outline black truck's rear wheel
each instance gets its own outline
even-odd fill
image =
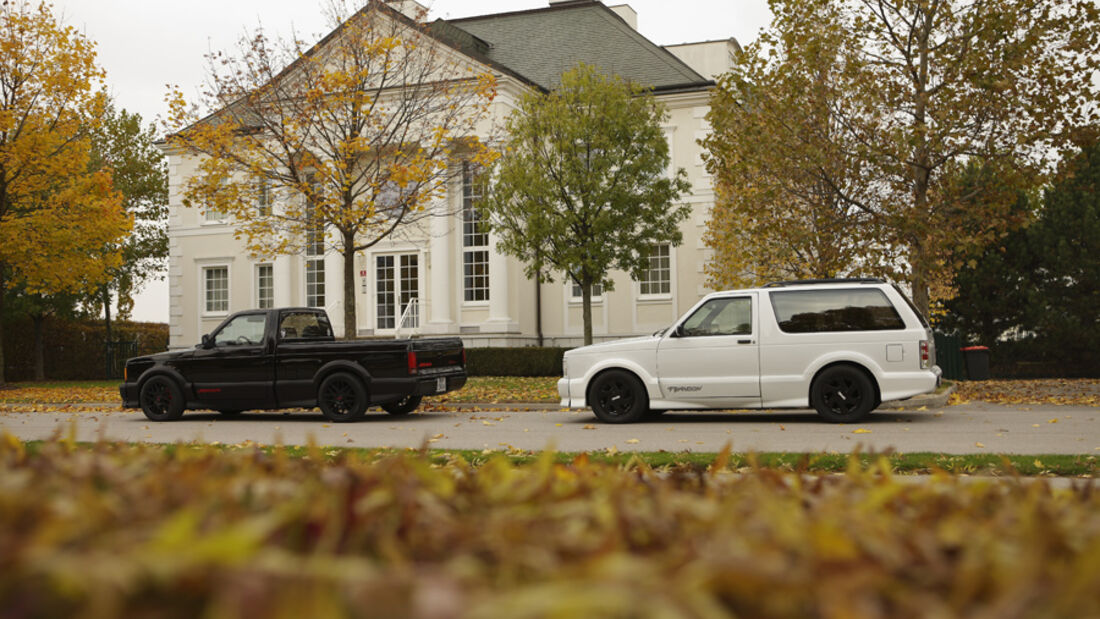
[[[340,372],[329,375],[323,380],[318,390],[318,404],[327,419],[337,422],[346,422],[355,421],[362,418],[367,408],[368,400],[366,389],[360,379],[348,373]]]
[[[389,414],[397,416],[406,415],[417,409],[422,400],[422,396],[409,395],[399,400],[392,402],[382,404],[381,407]]]
[[[155,376],[148,379],[141,387],[139,398],[142,409],[147,418],[154,421],[168,421],[180,419],[184,412],[184,401],[181,389],[172,379],[166,376]]]

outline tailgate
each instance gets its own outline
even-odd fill
[[[411,341],[411,351],[415,353],[418,373],[424,375],[460,372],[464,371],[465,354],[462,340],[458,338],[425,338]]]

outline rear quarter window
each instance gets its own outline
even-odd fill
[[[785,333],[845,332],[862,331],[899,330],[906,328],[904,322],[891,302],[882,291],[874,288],[790,291],[774,291],[769,294],[779,327]]]

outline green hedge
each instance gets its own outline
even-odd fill
[[[45,377],[50,380],[82,380],[120,378],[118,376],[107,376],[105,360],[105,330],[102,321],[66,320],[46,317],[43,328]],[[3,341],[5,379],[12,382],[34,380],[33,334],[33,322],[28,318],[5,318],[4,322]],[[113,340],[138,341],[136,355],[149,354],[166,350],[168,342],[168,325],[163,323],[116,322],[112,324]]]
[[[561,376],[562,358],[566,348],[544,347],[523,347],[519,348],[467,348],[467,371],[470,376]]]

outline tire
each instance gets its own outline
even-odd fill
[[[649,411],[648,404],[648,396],[641,382],[631,373],[620,370],[611,370],[597,376],[590,389],[590,404],[597,418],[602,422],[620,424],[641,421]]]
[[[326,418],[335,422],[346,422],[357,421],[363,417],[368,404],[367,392],[362,382],[359,378],[348,373],[338,372],[325,377],[318,390],[317,397],[318,405]]]
[[[221,415],[227,417],[237,417],[244,411],[240,410],[216,410]]]
[[[381,406],[389,415],[400,416],[406,415],[417,409],[423,397],[410,395],[396,401],[382,404]]]
[[[867,417],[876,406],[877,394],[871,379],[862,371],[854,367],[841,365],[828,368],[818,375],[811,386],[811,404],[821,417],[832,423],[852,423],[860,421]]]
[[[141,387],[139,398],[142,410],[146,417],[153,421],[171,421],[179,419],[183,415],[185,404],[182,391],[175,381],[166,376],[155,376],[148,379]]]

